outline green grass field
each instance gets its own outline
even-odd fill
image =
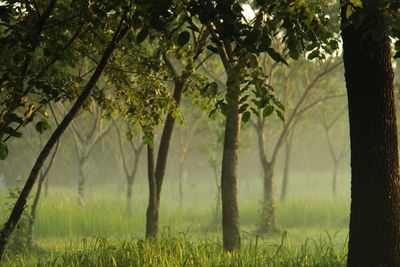
[[[212,218],[215,206],[215,194],[204,185],[187,186],[184,206],[180,208],[173,186],[166,186],[163,197],[160,216],[162,235],[157,241],[144,241],[146,200],[147,192],[144,185],[138,184],[135,188],[136,193],[133,202],[133,214],[128,216],[125,212],[124,192],[116,187],[97,187],[88,189],[84,207],[80,207],[76,201],[74,189],[52,188],[48,197],[41,200],[34,230],[35,248],[17,252],[9,250],[5,260],[0,266],[221,266],[344,266],[346,261],[348,215],[349,201],[345,196],[335,199],[330,196],[294,196],[286,201],[276,203],[276,219],[281,232],[273,236],[259,236],[254,232],[258,223],[259,201],[251,193],[239,195],[243,248],[240,253],[225,254],[221,247],[221,235],[219,227],[212,227]],[[4,206],[0,218],[2,222],[9,213]],[[1,196],[2,202],[7,196],[3,189]]]

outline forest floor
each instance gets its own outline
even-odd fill
[[[275,235],[256,234],[260,207],[259,201],[246,195],[240,197],[240,218],[243,242],[243,250],[239,253],[225,254],[221,247],[221,235],[220,226],[213,224],[216,199],[210,194],[186,194],[181,207],[176,194],[170,187],[165,190],[160,213],[160,226],[162,234],[158,241],[144,241],[146,201],[146,190],[136,189],[138,193],[134,196],[132,214],[126,214],[124,194],[118,187],[112,188],[101,187],[87,191],[84,207],[78,206],[74,189],[52,188],[48,196],[43,195],[38,211],[34,232],[34,249],[19,248],[18,240],[26,240],[26,225],[28,218],[25,214],[20,228],[15,232],[16,245],[8,252],[4,262],[0,266],[181,266],[345,266],[347,247],[347,235],[349,202],[347,197],[315,196],[307,197],[295,196],[276,204],[276,221],[280,231]],[[7,193],[3,190],[0,194],[1,203],[7,203],[1,209],[0,222],[4,221],[9,211]]]

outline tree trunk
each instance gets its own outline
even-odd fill
[[[133,182],[129,181],[128,180],[127,186],[127,190],[126,207],[126,213],[129,215],[133,214],[132,213],[132,190]]]
[[[140,156],[142,148],[141,147],[138,151],[135,156],[132,172],[131,172],[130,176],[127,177],[127,214],[131,214],[132,212],[132,187],[135,180],[139,164]]]
[[[154,173],[154,153],[152,145],[148,145],[147,150],[148,177],[149,191],[149,202],[146,214],[146,238],[152,237],[156,237],[159,228],[158,223],[158,213],[159,205],[157,197],[157,185]]]
[[[337,193],[337,176],[338,162],[336,161],[334,161],[334,167],[332,181],[332,191],[333,197],[336,197]]]
[[[0,233],[0,261],[2,260],[10,236],[18,223],[25,208],[26,207],[27,199],[35,183],[40,170],[52,149],[75,116],[91,92],[101,75],[106,66],[108,61],[117,45],[125,36],[129,32],[129,27],[125,26],[123,28],[117,30],[112,40],[104,52],[102,57],[96,69],[80,95],[70,110],[55,130],[40,153],[23,188],[19,196],[7,221],[4,225]]]
[[[214,168],[214,176],[216,184],[217,189],[216,198],[216,203],[214,212],[213,221],[214,226],[218,226],[220,223],[221,204],[221,187],[219,183],[218,182],[218,177],[217,168]]]
[[[221,186],[222,208],[223,245],[223,246],[226,251],[232,251],[241,247],[240,227],[239,218],[239,212],[237,198],[237,167],[239,144],[240,128],[239,101],[239,96],[241,88],[239,73],[232,70],[228,72],[227,91],[227,96],[228,102],[226,116],[222,164]]]
[[[256,127],[257,134],[258,140],[259,156],[262,167],[263,173],[263,197],[261,213],[261,220],[260,225],[257,231],[264,233],[271,233],[276,231],[275,218],[275,211],[274,190],[274,186],[273,184],[274,180],[273,172],[275,163],[268,161],[266,151],[266,144],[264,132],[264,118],[259,118]]]
[[[49,188],[49,176],[47,176],[45,177],[44,186],[44,193],[47,200]]]
[[[32,245],[33,243],[33,230],[36,217],[36,213],[38,204],[40,199],[42,188],[45,181],[55,161],[57,153],[59,149],[61,143],[60,140],[59,140],[53,153],[49,163],[46,169],[43,173],[41,173],[38,183],[37,190],[32,204],[31,211],[29,219],[28,232],[28,245]]]
[[[182,165],[181,163],[179,170],[179,202],[181,210],[183,206],[183,173],[182,175],[183,171],[182,169],[183,169]]]
[[[281,201],[285,201],[286,200],[288,187],[289,173],[290,161],[291,151],[292,141],[290,140],[286,140],[285,143],[286,144],[285,148],[285,152],[284,169],[282,183],[281,194],[280,199]],[[290,138],[291,140],[291,137],[287,137]]]
[[[261,220],[261,224],[259,230],[261,232],[268,233],[272,233],[276,231],[275,216],[275,203],[273,195],[274,193],[274,188],[273,181],[274,177],[273,172],[274,168],[274,164],[268,162],[263,164],[264,179],[263,188],[263,194],[264,192],[263,198]]]
[[[398,148],[395,103],[393,88],[393,74],[390,41],[387,31],[383,32],[381,40],[377,41],[371,35],[370,31],[386,28],[387,18],[383,12],[374,13],[364,18],[364,24],[356,27],[346,24],[346,5],[344,6],[342,17],[344,28],[342,32],[345,74],[348,95],[351,150],[351,209],[349,233],[348,258],[347,267],[360,266],[400,266],[400,185],[398,159]],[[369,1],[365,1],[364,6],[359,12],[363,12],[372,5]]]
[[[149,205],[147,211],[147,219],[150,219],[154,221],[146,222],[146,237],[152,236],[156,236],[158,232],[159,205],[160,205],[161,192],[168,156],[170,142],[175,122],[175,119],[170,111],[167,116],[166,120],[161,137],[156,166],[154,171],[155,187],[156,193],[155,195],[156,201],[149,199]],[[176,106],[179,106],[181,101],[183,91],[185,84],[183,81],[178,80],[175,82],[174,95],[173,95],[175,102]],[[150,198],[153,197],[153,191],[150,195]],[[150,180],[151,177],[149,177],[149,185],[151,185]],[[153,166],[154,164],[154,155],[153,156]],[[152,151],[151,154],[154,154]]]
[[[84,205],[84,191],[86,176],[85,174],[86,164],[81,160],[79,163],[78,178],[79,176],[78,183],[78,193],[77,195],[78,203],[82,208]]]

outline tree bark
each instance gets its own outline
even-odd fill
[[[18,223],[25,208],[26,207],[27,199],[35,183],[40,170],[52,149],[73,119],[91,92],[105,68],[116,46],[125,36],[128,33],[129,27],[124,25],[123,28],[116,31],[112,40],[105,50],[99,63],[90,79],[82,91],[82,92],[70,110],[55,130],[43,148],[38,157],[24,186],[19,196],[7,221],[4,225],[0,233],[0,261],[2,260],[10,236]]]
[[[224,140],[222,164],[221,186],[222,208],[223,245],[224,249],[227,251],[232,251],[240,248],[241,244],[239,214],[237,195],[237,168],[239,144],[240,129],[239,96],[241,88],[240,78],[240,74],[233,70],[228,71],[227,90],[227,96],[228,102],[227,107]]]
[[[158,217],[159,211],[158,213],[159,205],[157,195],[157,184],[154,173],[154,151],[152,145],[149,144],[147,147],[147,157],[148,173],[149,195],[149,202],[146,214],[146,238],[152,237],[156,237],[159,230],[158,221]]]
[[[347,22],[345,13],[346,5],[342,11],[342,21],[344,28],[342,32],[345,73],[348,97],[351,150],[351,208],[347,267],[360,266],[400,266],[400,186],[398,156],[398,147],[394,92],[393,91],[393,74],[390,41],[387,30],[382,30],[382,39],[378,41],[370,34],[378,29],[387,29],[387,16],[381,10],[366,17],[362,25],[355,27]],[[364,6],[359,12],[368,12],[363,10],[370,7],[366,0]]]

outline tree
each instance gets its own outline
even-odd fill
[[[281,128],[278,132],[277,139],[274,145],[270,137],[267,142],[265,135],[266,131],[266,118],[263,116],[268,116],[268,112],[273,112],[265,108],[262,115],[257,117],[257,121],[252,123],[257,133],[260,160],[263,171],[263,196],[261,214],[261,222],[258,231],[263,232],[276,232],[275,218],[274,175],[275,166],[280,150],[298,121],[306,112],[316,105],[330,98],[336,97],[337,93],[330,93],[327,95],[316,94],[317,90],[324,79],[340,66],[341,62],[335,62],[335,58],[323,63],[314,65],[322,70],[316,72],[312,65],[307,66],[304,62],[296,63],[302,66],[302,71],[298,73],[294,71],[290,71],[290,73],[285,73],[280,81],[277,74],[271,79],[275,79],[277,84],[282,86],[282,94],[286,104],[285,119]],[[288,100],[289,89],[291,94],[290,101]],[[267,146],[272,147],[269,154]],[[299,90],[299,85],[305,88]],[[272,66],[270,71],[275,71]],[[291,63],[295,66],[296,62]],[[294,94],[298,92],[298,95]]]
[[[341,13],[342,21],[343,54],[349,111],[351,159],[351,208],[349,234],[348,259],[347,266],[400,266],[400,186],[397,131],[393,86],[392,54],[390,36],[394,27],[399,27],[399,1],[379,1],[342,1]]]
[[[129,124],[125,122],[128,131],[127,138],[131,149],[130,149],[133,153],[133,162],[132,167],[128,167],[132,164],[129,163],[132,162],[126,154],[120,127],[114,119],[113,124],[115,128],[117,135],[118,146],[119,152],[119,161],[124,172],[127,184],[126,201],[126,211],[128,215],[132,214],[132,187],[135,180],[136,176],[139,166],[139,162],[141,153],[145,145],[146,144],[142,141],[138,144],[135,143],[133,139],[132,130]]]
[[[4,225],[0,233],[0,260],[3,258],[8,241],[17,224],[20,219],[27,202],[27,199],[36,181],[38,175],[45,161],[56,143],[69,125],[92,91],[105,68],[109,59],[119,43],[121,42],[128,33],[130,28],[126,21],[129,9],[126,9],[126,6],[121,3],[122,6],[118,7],[122,9],[122,14],[117,15],[116,23],[110,23],[113,28],[112,37],[105,49],[97,66],[91,77],[87,82],[77,100],[52,134],[43,148],[40,153],[14,206],[8,219]]]
[[[103,117],[104,113],[98,105],[93,100],[91,103],[93,114],[88,115],[89,120],[94,121],[89,129],[84,129],[84,127],[80,127],[85,118],[81,117],[80,126],[76,120],[71,123],[69,128],[71,131],[75,147],[75,151],[77,156],[78,174],[78,182],[77,199],[80,206],[84,206],[84,198],[85,184],[87,179],[88,173],[88,161],[94,149],[101,139],[108,133],[111,128],[111,124],[104,125],[104,119]],[[58,105],[64,114],[65,109],[62,105]]]
[[[191,13],[198,18],[201,24],[206,26],[211,35],[210,44],[207,48],[219,55],[227,76],[225,99],[218,100],[218,106],[226,117],[221,179],[223,240],[224,250],[231,251],[240,248],[241,244],[237,195],[237,175],[236,171],[238,156],[240,129],[241,119],[245,122],[250,119],[251,111],[257,115],[259,115],[254,105],[259,109],[266,109],[281,114],[283,107],[272,93],[271,87],[265,84],[265,76],[259,66],[257,56],[261,53],[266,52],[277,62],[287,63],[283,56],[271,47],[271,39],[287,44],[288,54],[296,60],[304,51],[311,51],[307,58],[324,58],[322,51],[330,53],[337,45],[336,41],[331,39],[331,35],[325,26],[329,21],[322,13],[317,16],[315,6],[306,6],[303,1],[256,1],[255,5],[259,11],[251,22],[243,16],[240,1],[214,1],[210,0],[199,3],[193,3]]]
[[[339,164],[345,155],[347,151],[346,150],[346,146],[342,146],[341,150],[337,152],[337,146],[332,139],[332,128],[333,130],[340,119],[341,119],[347,107],[345,107],[340,111],[330,120],[327,118],[326,111],[322,106],[319,109],[320,120],[324,130],[330,155],[332,160],[333,165],[332,186],[332,193],[334,197],[336,197],[337,191],[337,175]],[[337,107],[335,104],[335,110]]]
[[[4,160],[8,153],[6,142],[14,137],[18,137],[22,135],[19,131],[21,127],[31,122],[35,116],[45,109],[47,104],[53,101],[56,102],[67,98],[72,99],[76,92],[76,86],[77,80],[69,69],[79,58],[78,53],[72,52],[88,40],[93,40],[94,34],[97,30],[90,26],[89,22],[95,22],[99,11],[103,8],[96,4],[90,5],[87,1],[71,4],[71,1],[2,1],[0,16],[0,38],[3,45],[0,55],[1,59],[0,70],[0,83],[2,87],[0,115],[0,158]],[[47,125],[44,117],[36,123],[41,127]]]

